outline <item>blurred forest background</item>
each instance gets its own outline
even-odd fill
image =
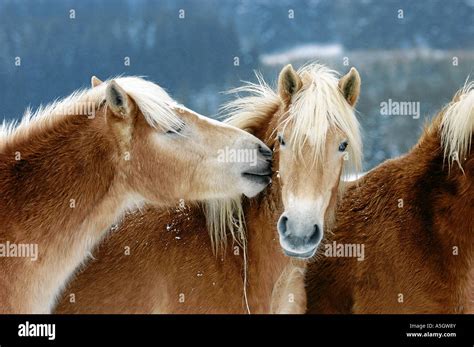
[[[344,74],[354,65],[361,74],[363,85],[358,111],[364,134],[365,170],[369,169],[383,160],[406,152],[417,140],[423,126],[473,73],[474,61],[474,0],[379,1],[375,0],[240,0],[108,0],[104,1],[84,0],[0,0],[0,118],[7,120],[19,119],[27,106],[37,107],[88,85],[92,74],[104,79],[120,74],[147,76],[168,90],[175,99],[200,113],[213,117],[217,114],[219,106],[230,98],[221,92],[240,85],[242,80],[255,81],[254,70],[262,71],[267,81],[274,84],[281,66],[292,62],[296,68],[307,61],[317,60]],[[419,120],[409,116],[387,116],[380,113],[380,103],[388,100],[420,102],[421,113]]]

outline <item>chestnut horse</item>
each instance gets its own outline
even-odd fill
[[[313,313],[458,313],[469,312],[474,296],[474,199],[474,156],[471,149],[474,127],[474,83],[470,83],[458,92],[450,104],[444,107],[425,130],[418,143],[412,150],[402,157],[384,162],[361,178],[357,186],[353,186],[348,189],[337,210],[336,224],[331,242],[340,245],[364,245],[365,251],[364,261],[345,257],[323,257],[309,266],[306,280],[308,289],[308,312]]]
[[[277,94],[260,79],[258,83],[239,88],[235,92],[249,92],[250,96],[237,99],[224,109],[232,115],[227,122],[253,133],[275,151],[273,182],[268,189],[254,199],[218,205],[208,205],[175,211],[165,211],[150,207],[143,212],[130,215],[120,227],[120,232],[112,234],[95,250],[94,258],[66,289],[65,294],[55,312],[62,313],[235,313],[296,312],[305,310],[305,293],[303,287],[287,291],[294,281],[302,284],[306,257],[311,256],[322,236],[324,221],[329,225],[341,185],[342,170],[359,166],[361,154],[361,142],[358,123],[353,109],[360,91],[360,78],[355,68],[339,80],[334,72],[323,66],[312,63],[296,72],[289,64],[280,74]],[[297,260],[285,256],[279,244],[276,229],[278,218],[285,208],[291,210],[292,216],[304,219],[299,224],[292,220],[294,233],[285,235],[284,241],[290,244],[285,250],[302,258]],[[319,209],[315,219],[308,209],[297,210],[306,202]],[[218,246],[228,238],[232,240],[231,233],[236,239],[232,247]],[[311,240],[311,249],[300,249],[298,245],[305,239]],[[241,220],[245,220],[247,239],[244,235]],[[211,240],[202,233],[207,229],[211,232]],[[307,228],[315,234],[303,235]]]
[[[45,313],[50,311],[58,294],[76,267],[84,261],[112,224],[122,216],[124,211],[147,202],[164,206],[174,206],[179,199],[191,200],[232,198],[243,193],[252,196],[260,192],[270,180],[270,150],[258,139],[239,129],[204,118],[178,104],[162,89],[154,83],[136,77],[124,77],[102,83],[93,77],[94,88],[77,92],[32,114],[28,112],[18,126],[5,126],[1,129],[0,142],[0,313]],[[218,151],[227,148],[257,152],[254,162],[224,162],[219,159]]]

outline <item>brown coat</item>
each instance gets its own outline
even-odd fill
[[[468,274],[474,267],[474,157],[471,150],[461,161],[464,173],[456,162],[450,166],[445,158],[440,140],[440,125],[443,111],[424,133],[419,142],[409,153],[399,158],[386,161],[368,173],[355,185],[348,189],[338,208],[332,241],[343,244],[365,244],[365,261],[358,261],[354,258],[323,257],[309,266],[307,275],[308,313],[460,313],[468,311],[468,296],[473,296],[473,286]]]

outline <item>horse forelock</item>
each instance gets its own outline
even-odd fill
[[[134,76],[116,78],[115,80],[134,101],[150,126],[155,127],[160,127],[164,129],[168,129],[182,124],[182,122],[176,114],[175,109],[180,106],[175,100],[171,98],[165,90],[156,84],[143,78]]]
[[[359,123],[355,115],[355,111],[344,98],[338,87],[339,75],[334,71],[321,64],[313,63],[302,67],[297,71],[303,82],[303,88],[293,97],[293,101],[283,121],[283,128],[291,123],[292,130],[287,141],[297,153],[301,155],[305,144],[311,144],[313,158],[311,163],[320,165],[324,163],[326,150],[325,146],[327,141],[328,135],[332,128],[336,128],[345,134],[349,145],[347,149],[349,155],[345,163],[342,178],[344,178],[349,174],[360,171],[362,156],[362,143]]]

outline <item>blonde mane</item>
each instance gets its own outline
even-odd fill
[[[236,99],[229,102],[220,108],[220,112],[226,116],[223,122],[247,131],[254,132],[255,129],[262,126],[268,121],[269,117],[277,111],[281,104],[279,96],[265,81],[260,73],[256,73],[257,83],[246,82],[243,86],[229,90],[226,94],[233,94],[238,95]],[[240,93],[246,94],[246,97],[239,97]]]
[[[294,98],[288,115],[281,116],[281,125],[285,126],[289,121],[293,121],[294,130],[289,140],[300,153],[307,140],[314,146],[315,158],[316,162],[321,162],[324,158],[326,136],[331,126],[335,126],[346,134],[349,143],[348,150],[349,154],[344,166],[340,187],[344,189],[343,180],[360,169],[362,158],[362,141],[360,135],[359,124],[353,110],[344,98],[338,87],[339,78],[337,73],[320,64],[309,64],[298,70],[298,74],[304,81],[303,87]],[[227,93],[237,94],[237,98],[224,105],[221,109],[221,113],[227,116],[224,122],[250,132],[268,123],[270,117],[277,112],[281,105],[281,100],[277,93],[264,80],[260,73],[256,73],[257,83],[246,82],[245,85],[231,90]],[[240,198],[226,201],[206,202],[204,207],[209,233],[215,250],[226,246],[227,234],[231,234],[234,241],[245,245],[245,232],[243,211]],[[240,97],[241,93],[247,96]]]
[[[105,90],[107,85],[112,79],[109,80],[94,88],[79,90],[64,98],[53,102],[45,106],[42,105],[33,113],[29,107],[26,111],[20,122],[15,121],[8,123],[4,121],[0,129],[0,141],[2,145],[19,137],[26,137],[34,130],[46,130],[57,122],[70,115],[86,115],[83,111],[89,108],[95,112],[105,98]],[[181,121],[176,115],[173,109],[177,104],[162,88],[155,84],[140,77],[129,76],[113,78],[127,93],[135,102],[150,126],[155,127],[162,127],[165,129],[179,125]]]
[[[456,161],[462,170],[461,161],[469,154],[471,147],[471,141],[474,129],[474,81],[469,83],[467,81],[464,86],[456,95],[455,100],[447,107],[441,120],[440,131],[441,143],[444,149],[444,158],[448,160],[449,168]]]
[[[240,247],[244,248],[246,243],[245,234],[245,222],[241,199],[240,197],[235,199],[213,200],[207,201],[202,203],[203,211],[206,217],[207,228],[209,232],[213,252],[217,255],[221,249],[226,249],[227,245],[227,236],[230,234],[234,243],[235,241]]]
[[[233,89],[227,92],[229,94],[235,94],[244,93],[249,95],[242,97],[238,97],[221,107],[220,111],[221,117],[225,123],[253,133],[255,129],[260,128],[278,109],[280,105],[280,100],[277,94],[266,84],[261,75],[256,73],[258,83],[246,82],[244,86]],[[203,208],[212,245],[215,255],[221,249],[225,249],[227,245],[227,235],[232,235],[232,241],[236,243],[245,250],[246,245],[245,226],[245,220],[243,211],[241,198],[240,198],[214,201],[209,201],[202,203]]]

